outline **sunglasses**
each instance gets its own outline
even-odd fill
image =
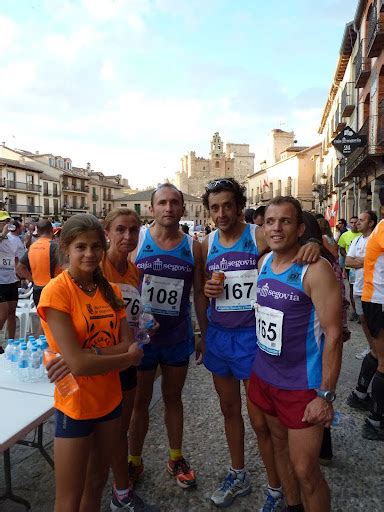
[[[212,191],[220,187],[229,185],[232,189],[234,189],[234,185],[233,182],[227,179],[220,179],[218,180],[214,180],[207,183],[206,188],[207,191]]]

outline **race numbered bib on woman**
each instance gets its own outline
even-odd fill
[[[137,326],[140,313],[141,313],[142,309],[141,299],[139,291],[133,286],[129,284],[123,283],[117,283],[121,291],[126,308],[127,319],[129,326],[133,327]]]
[[[0,271],[5,271],[14,272],[15,270],[15,259],[13,255],[13,257],[8,253],[0,252]]]
[[[282,342],[282,335],[284,312],[257,304],[255,306],[256,328],[257,343],[260,349],[271,355],[278,356],[281,354]]]
[[[143,279],[142,292],[142,300],[143,304],[150,304],[152,313],[171,316],[178,316],[180,312],[180,308],[184,285],[184,280],[151,275],[145,274]]]
[[[241,311],[252,310],[256,301],[257,280],[258,274],[257,269],[251,269],[247,270],[229,271],[225,272],[224,291],[220,297],[216,298],[215,305],[216,310],[221,312],[230,311]]]

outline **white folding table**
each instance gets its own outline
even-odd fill
[[[29,511],[30,505],[28,501],[13,494],[12,485],[10,453],[10,448],[16,443],[39,449],[41,453],[50,465],[53,467],[53,462],[49,455],[45,450],[43,444],[43,424],[53,413],[53,400],[51,395],[35,394],[29,391],[8,389],[0,388],[0,400],[1,408],[3,412],[1,420],[0,439],[0,453],[3,453],[4,461],[5,492],[0,498],[0,502],[9,499],[24,505]],[[28,441],[23,440],[24,436],[36,427],[38,430],[38,442]],[[51,391],[48,388],[47,393]]]

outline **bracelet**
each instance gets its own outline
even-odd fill
[[[306,243],[307,244],[311,243],[315,243],[319,245],[320,246],[322,246],[322,241],[318,240],[320,239],[314,238],[309,238]]]
[[[101,355],[101,351],[100,348],[96,347],[98,346],[93,345],[91,348],[91,351],[96,355]]]

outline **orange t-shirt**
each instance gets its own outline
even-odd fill
[[[34,284],[41,287],[46,285],[51,280],[50,269],[50,254],[51,240],[43,236],[30,246],[28,253],[28,259]],[[57,264],[55,271],[55,276],[57,276],[62,270]]]
[[[66,340],[60,340],[60,344],[54,339],[51,331],[46,321],[46,309],[50,308],[66,313],[70,316],[78,341],[82,348],[114,346],[119,343],[120,320],[125,317],[125,310],[115,311],[106,301],[98,288],[93,298],[86,294],[74,283],[66,271],[51,280],[43,289],[37,311],[42,320],[42,324],[50,349],[60,353],[60,347]],[[122,400],[122,394],[118,370],[101,375],[81,376],[75,376],[80,389],[69,397],[63,398],[55,388],[54,401],[54,406],[65,414],[74,419],[89,419],[102,417],[116,408]],[[122,299],[119,287],[112,285],[117,296]]]
[[[133,327],[137,326],[138,318],[141,311],[141,303],[140,294],[138,290],[139,286],[140,276],[139,270],[134,263],[128,260],[128,265],[126,273],[122,275],[118,272],[109,259],[107,253],[102,260],[101,267],[104,275],[109,282],[117,284],[119,287],[126,305],[127,320],[129,325]]]

